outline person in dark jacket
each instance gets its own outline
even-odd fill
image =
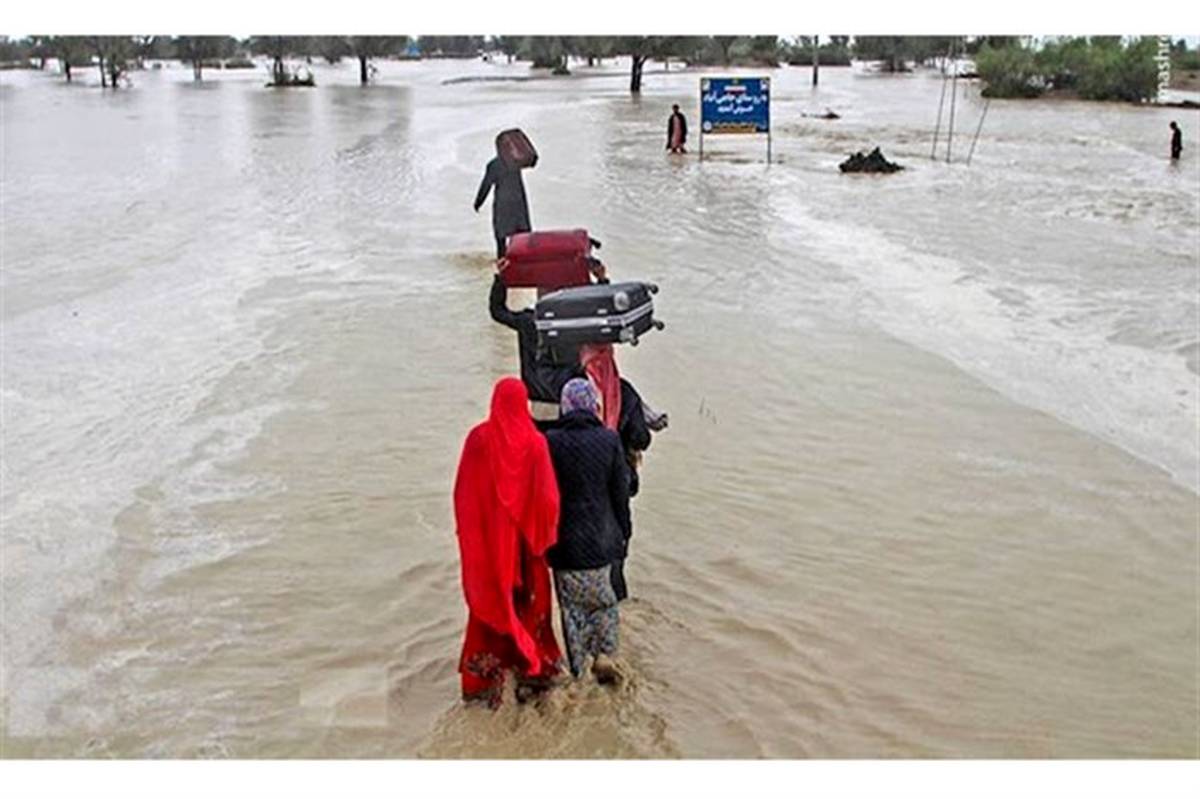
[[[629,488],[629,497],[634,498],[640,490],[639,470],[641,465],[643,452],[649,447],[652,441],[651,427],[648,425],[642,399],[634,387],[625,379],[621,377],[621,411],[618,432],[623,447],[628,468]],[[627,546],[619,558],[613,561],[611,569],[611,582],[618,601],[623,601],[629,596],[623,568],[627,552]]]
[[[604,426],[597,415],[598,395],[588,379],[575,378],[562,387],[561,423],[545,433],[558,484],[560,507],[557,542],[546,554],[554,573],[556,592],[561,610],[563,631],[571,672],[580,677],[588,656],[593,657],[592,671],[600,682],[612,682],[620,677],[612,658],[617,651],[619,618],[617,600],[611,578],[611,563],[624,555],[631,532],[627,467],[624,449],[617,434]]]
[[[568,380],[583,375],[576,351],[547,348],[539,343],[534,309],[528,308],[514,312],[507,307],[507,288],[498,273],[494,279],[489,298],[489,311],[493,320],[517,332],[521,377],[528,390],[530,399],[535,402],[558,404],[562,388]]]
[[[520,169],[508,166],[499,156],[488,162],[474,202],[474,209],[477,213],[494,187],[492,214],[493,228],[497,250],[497,258],[504,257],[506,250],[506,239],[510,234],[531,231],[529,209]]]
[[[1179,160],[1181,156],[1182,146],[1182,132],[1175,121],[1171,121],[1169,127],[1173,131],[1171,139],[1171,160]]]
[[[687,134],[687,126],[686,117],[681,113],[679,105],[675,104],[671,107],[673,112],[668,121],[667,138],[667,149],[673,153],[686,153],[685,145]]]

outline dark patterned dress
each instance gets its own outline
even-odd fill
[[[612,656],[617,652],[619,623],[618,600],[612,584],[609,565],[595,569],[575,571],[555,570],[555,585],[561,611],[563,631],[571,672],[576,678],[581,675],[587,657],[602,654]]]

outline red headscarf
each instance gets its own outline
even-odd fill
[[[559,509],[558,488],[546,441],[536,429],[529,414],[527,390],[521,380],[511,377],[500,380],[494,388],[489,418],[472,429],[464,445],[453,492],[465,598],[471,613],[499,633],[511,635],[529,665],[529,674],[538,674],[542,660],[536,642],[519,620],[514,605],[514,590],[521,587],[521,545],[531,554],[539,557],[556,541]]]
[[[588,377],[596,387],[602,402],[602,420],[605,426],[615,431],[619,428],[621,409],[621,395],[620,378],[613,353],[612,344],[584,344],[580,350],[580,360]]]

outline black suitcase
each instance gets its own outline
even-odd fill
[[[653,328],[662,329],[663,323],[654,319],[652,295],[659,289],[653,284],[638,282],[624,282],[566,288],[543,296],[537,303],[535,309],[537,330],[543,342],[548,345],[595,343],[631,343],[636,345],[640,336]]]

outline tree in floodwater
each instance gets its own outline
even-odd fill
[[[521,55],[532,62],[532,68],[548,68],[553,70],[554,74],[569,74],[567,60],[573,49],[572,37],[554,36],[531,36],[526,38],[522,44]]]
[[[613,53],[629,56],[631,60],[630,89],[631,94],[640,94],[644,68],[645,63],[652,57],[661,57],[670,51],[672,37],[622,36],[615,39]]]
[[[137,69],[144,69],[146,60],[166,60],[173,57],[173,49],[171,45],[171,37],[159,35],[132,36],[133,48],[132,56]]]
[[[729,49],[729,53],[735,56],[739,62],[748,62],[756,66],[779,67],[780,43],[778,36],[755,36],[753,37],[742,37]]]
[[[613,37],[593,36],[574,36],[569,38],[571,52],[586,59],[589,67],[595,66],[598,62],[602,62],[604,58],[612,56],[615,45]]]
[[[8,36],[0,36],[0,62],[8,63],[25,62],[29,57],[29,49],[19,42],[11,40]]]
[[[93,54],[97,57],[101,78],[101,88],[119,89],[120,78],[124,76],[128,68],[128,62],[134,51],[134,43],[131,36],[93,36],[87,38]]]
[[[369,83],[372,70],[370,63],[371,59],[403,53],[409,42],[409,36],[349,36],[346,41],[347,51],[359,61],[360,84],[365,86]]]
[[[725,66],[730,65],[732,57],[732,48],[734,44],[740,37],[734,36],[713,36],[712,39],[719,50],[721,58],[721,64]]]
[[[44,70],[48,59],[54,57],[51,46],[51,41],[53,37],[43,35],[29,36],[27,40],[31,57],[38,59],[38,70]]]
[[[1152,36],[1124,41],[1119,37],[1065,37],[1044,43],[1038,50],[1029,44],[1017,42],[1001,47],[983,46],[976,57],[976,64],[985,86],[982,93],[988,97],[1035,97],[1050,89],[1074,93],[1082,99],[1139,102],[1153,99],[1157,92],[1157,40]]]
[[[76,65],[85,65],[90,63],[94,51],[85,37],[79,36],[55,36],[51,37],[43,37],[46,41],[46,46],[52,57],[57,59],[68,83],[72,82],[72,67]]]
[[[485,39],[481,36],[419,36],[417,43],[423,57],[437,56],[448,57],[468,57],[477,56],[483,48]]]
[[[174,54],[177,59],[192,66],[194,81],[202,81],[202,71],[205,62],[229,56],[233,53],[237,43],[231,36],[179,36],[174,39],[173,44]]]
[[[311,78],[305,82],[287,69],[286,60],[292,57],[308,57],[313,49],[311,37],[275,36],[251,36],[249,44],[252,53],[269,57],[272,61],[271,75],[272,79],[270,86],[281,87],[296,85],[312,85]]]
[[[344,56],[349,54],[346,37],[338,36],[318,36],[313,38],[313,50],[323,58],[327,64],[334,65],[338,64]]]
[[[497,49],[507,57],[507,62],[511,64],[516,56],[520,54],[524,40],[528,37],[520,36],[492,36],[490,44],[491,47]]]
[[[854,54],[858,59],[881,62],[883,71],[890,72],[902,72],[908,70],[908,61],[913,57],[914,47],[916,37],[902,36],[868,36],[856,35],[854,39]]]

